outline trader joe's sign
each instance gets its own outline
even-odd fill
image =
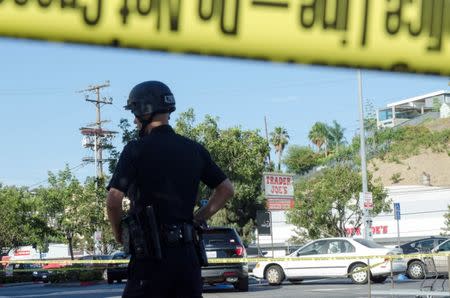
[[[265,194],[266,198],[294,198],[293,175],[294,174],[267,173],[263,174]]]

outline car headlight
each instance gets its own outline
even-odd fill
[[[255,268],[259,268],[260,267],[260,263],[257,263],[255,266]]]
[[[38,273],[39,272],[35,271],[31,274],[36,275],[38,275]]]

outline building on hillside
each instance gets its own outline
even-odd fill
[[[448,112],[445,114],[437,112],[442,108],[447,109],[450,102],[450,92],[443,90],[410,98],[387,104],[386,108],[377,109],[377,124],[378,128],[391,127],[395,127],[403,124],[410,123],[411,125],[415,125],[427,119],[433,118],[446,117],[450,116]],[[417,121],[412,122],[413,118]]]
[[[446,226],[444,215],[449,211],[448,207],[450,203],[450,187],[437,187],[417,185],[410,186],[392,186],[386,187],[388,198],[393,203],[400,203],[400,211],[401,215],[399,223],[400,237],[400,242],[403,243],[413,240],[431,236],[439,236],[444,232],[443,228]],[[262,250],[269,252],[268,256],[272,255],[272,242],[274,249],[273,256],[284,256],[292,244],[288,242],[291,237],[296,235],[295,230],[295,226],[287,222],[286,211],[273,210],[272,212],[272,236],[259,236],[259,244]],[[397,222],[394,218],[393,207],[392,205],[392,212],[379,215],[373,218],[372,233],[373,231],[373,239],[377,242],[384,245],[397,245]],[[354,237],[358,238],[362,237],[361,230],[348,226],[347,229],[350,235],[353,231]]]

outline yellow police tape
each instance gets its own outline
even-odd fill
[[[314,260],[318,261],[323,260],[359,260],[382,259],[386,261],[400,259],[424,258],[437,256],[446,257],[450,257],[450,252],[440,252],[438,253],[427,253],[407,254],[385,255],[371,255],[349,256],[318,257],[306,257],[302,256],[296,257],[253,258],[209,258],[207,263],[214,264],[258,262],[272,262],[295,261],[309,261]],[[7,260],[0,261],[0,264],[59,264],[63,265],[82,264],[122,264],[130,262],[126,260],[11,260],[5,261]]]
[[[341,0],[118,0],[0,0],[0,35],[15,37],[116,46],[157,50],[291,62],[344,66],[450,75],[450,0],[361,0],[357,1]]]

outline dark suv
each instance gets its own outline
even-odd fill
[[[115,280],[120,283],[123,279],[127,279],[128,273],[128,263],[112,263],[108,265],[107,272],[107,280],[108,284],[112,284]],[[112,260],[128,260],[130,259],[130,255],[126,254],[123,252],[117,252],[112,256]]]
[[[404,254],[408,254],[425,253],[430,252],[432,249],[448,239],[443,237],[429,237],[427,238],[420,239],[406,243],[400,246]],[[409,278],[414,279],[421,279],[425,277],[425,265],[422,259],[417,257],[413,257],[411,258],[406,258],[407,264],[407,274]]]
[[[240,238],[235,229],[224,227],[210,227],[204,230],[203,237],[208,260],[211,260],[217,258],[244,258],[246,255],[246,251]],[[231,283],[238,291],[248,291],[248,267],[247,263],[226,263],[214,264],[210,263],[207,267],[202,267],[202,276],[204,282],[212,285],[219,283]]]

